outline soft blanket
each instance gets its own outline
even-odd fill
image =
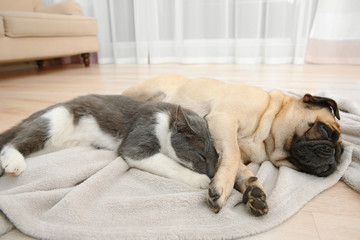
[[[40,239],[191,239],[233,239],[266,231],[278,225],[293,215],[310,200],[324,190],[332,186],[342,178],[350,186],[360,192],[360,118],[359,109],[353,102],[337,99],[341,109],[341,127],[345,148],[338,170],[329,177],[322,178],[299,172],[286,167],[276,168],[268,161],[260,165],[250,164],[250,167],[263,184],[268,196],[269,214],[263,217],[253,217],[243,204],[238,204],[242,199],[242,194],[234,189],[224,208],[216,215],[206,202],[207,190],[195,189],[180,182],[150,174],[136,169],[129,169],[126,163],[109,151],[82,147],[68,149],[28,159],[28,169],[18,177],[4,176],[0,179],[0,236],[15,227],[25,234]]]

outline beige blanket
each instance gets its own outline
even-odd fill
[[[263,217],[255,217],[250,214],[243,204],[236,205],[242,198],[242,194],[234,189],[226,205],[217,215],[206,204],[207,190],[195,189],[180,182],[150,174],[136,169],[129,169],[126,163],[109,151],[80,147],[65,150],[28,159],[28,168],[20,177],[4,176],[0,179],[0,236],[14,227],[26,235],[41,239],[105,239],[231,239],[262,232],[275,227],[293,215],[310,200],[324,190],[332,186],[343,177],[345,182],[360,192],[360,114],[348,107],[350,102],[340,101],[340,108],[346,111],[341,113],[341,125],[345,148],[338,170],[328,178],[320,178],[284,167],[277,169],[269,162],[265,162],[261,165],[251,164],[251,168],[261,181],[268,194],[269,214]]]

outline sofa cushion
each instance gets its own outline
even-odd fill
[[[0,15],[0,39],[2,36],[3,38],[5,33],[4,30],[4,24],[3,19]]]
[[[0,0],[0,11],[4,10],[19,11],[25,11],[32,12],[38,7],[43,6],[42,1],[43,0]]]
[[[93,35],[93,36],[60,37],[50,37],[6,38],[7,37],[0,38],[0,64],[20,61],[24,61],[46,59],[54,58],[58,57],[75,55],[83,53],[94,52],[98,51],[97,37]],[[1,80],[1,73],[0,78]]]
[[[61,36],[72,36],[97,35],[97,26],[96,19],[90,17],[66,15],[41,13],[8,11],[0,11],[0,16],[3,17],[5,33],[6,37],[38,37]]]

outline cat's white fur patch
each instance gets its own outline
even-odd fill
[[[208,188],[210,181],[209,177],[204,174],[200,174],[189,169],[179,164],[172,159],[162,153],[158,153],[148,158],[140,160],[134,160],[127,158],[126,160],[129,166],[144,170],[144,171],[183,182],[195,188]]]
[[[160,112],[156,114],[156,116],[157,124],[155,128],[155,133],[160,143],[161,148],[160,152],[168,156],[172,159],[182,164],[191,169],[192,169],[193,165],[189,162],[184,162],[180,160],[177,156],[175,151],[171,143],[171,132],[169,128],[170,121],[170,117],[168,113],[162,112]]]
[[[22,173],[26,168],[26,163],[22,154],[10,144],[4,146],[2,150],[0,156],[2,169],[3,168],[7,174],[18,175]]]
[[[171,133],[169,129],[169,123],[170,119],[168,114],[163,112],[156,113],[156,117],[157,123],[155,127],[155,133],[159,141],[161,148],[161,152],[168,156],[177,161],[179,161],[174,149],[173,148],[171,142]]]
[[[47,142],[45,148],[47,152],[51,152],[57,150],[73,146],[86,146],[95,145],[104,148],[113,150],[117,149],[121,142],[119,139],[116,139],[108,134],[103,132],[98,125],[97,121],[91,116],[81,117],[78,123],[74,125],[74,118],[72,114],[63,106],[59,106],[49,111],[42,116],[43,117],[48,119],[50,128],[49,132],[50,138]]]

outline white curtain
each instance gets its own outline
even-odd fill
[[[360,0],[320,0],[316,13],[314,23],[311,32],[305,60],[312,63],[337,64],[360,64]]]
[[[237,63],[246,64],[263,63],[270,64],[303,63],[310,30],[317,4],[317,0],[87,0],[77,0],[87,11],[89,15],[97,18],[99,29],[98,37],[100,46],[98,57],[99,63],[208,63]],[[47,2],[52,0],[43,0]]]

